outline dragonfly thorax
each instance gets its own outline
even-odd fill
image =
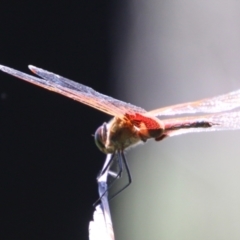
[[[129,121],[124,120],[116,117],[114,117],[109,123],[105,123],[97,129],[94,136],[95,142],[97,146],[100,150],[101,151],[106,154],[111,153],[113,153],[117,151],[122,151],[131,146],[141,141],[141,139],[138,134],[138,129]]]
[[[153,118],[149,118],[144,116],[136,115],[134,119],[128,115],[124,118],[114,117],[109,123],[105,123],[96,130],[95,135],[95,142],[97,146],[100,150],[106,154],[111,153],[118,151],[122,151],[137,144],[141,142],[146,142],[148,139],[155,138],[155,139],[161,136],[164,130],[162,123],[160,121]],[[139,120],[146,120],[144,122]],[[147,128],[152,127],[154,128]]]

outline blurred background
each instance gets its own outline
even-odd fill
[[[214,96],[240,88],[240,72],[239,68],[240,52],[240,3],[234,0],[224,1],[137,1],[49,1],[47,5],[40,1],[4,1],[0,3],[0,63],[29,73],[27,65],[32,64],[59,74],[89,86],[103,93],[137,105],[149,110],[173,104]],[[95,146],[92,135],[97,127],[111,117],[67,98],[36,87],[0,72],[0,134],[1,152],[0,171],[1,199],[0,203],[1,221],[0,239],[88,239],[88,224],[92,217],[92,204],[98,197],[96,179],[105,157]],[[187,239],[239,239],[240,209],[240,150],[239,146],[240,132],[223,132],[190,134],[167,139],[161,143],[152,141],[133,150],[127,154],[133,177],[133,184],[117,198],[111,201],[113,222],[117,239],[160,239],[164,240]]]

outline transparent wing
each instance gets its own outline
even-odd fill
[[[29,66],[30,70],[34,73],[40,76],[41,78],[26,74],[17,70],[1,65],[0,66],[0,70],[7,73],[31,83],[47,89],[61,94],[68,97],[92,107],[104,112],[110,115],[115,116],[122,117],[126,113],[145,113],[146,111],[139,107],[133,105],[113,98],[100,93],[96,91],[91,88],[58,75],[39,68],[33,66]]]
[[[240,129],[240,111],[235,111],[237,112],[231,112],[221,113],[203,116],[187,117],[173,119],[169,119],[163,120],[163,122],[165,126],[166,131],[165,132],[166,136],[174,136],[187,133],[200,132],[216,131],[225,130],[235,130]]]
[[[148,112],[147,115],[150,116],[158,116],[184,114],[190,114],[202,112],[208,113],[212,113],[226,111],[234,109],[238,107],[240,107],[240,90],[238,90],[226,94],[211,98],[208,98],[197,101],[180,104],[175,105],[157,109]]]

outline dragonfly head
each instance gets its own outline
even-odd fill
[[[107,137],[107,124],[105,123],[97,129],[94,135],[94,137],[95,143],[100,150],[101,151],[106,154],[108,153],[106,147],[105,148]]]

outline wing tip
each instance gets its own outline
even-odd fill
[[[7,66],[3,65],[0,64],[0,70],[4,72],[9,73],[13,71],[19,71],[17,70],[16,70]],[[28,68],[34,73],[38,72],[37,71],[37,68],[36,67],[32,65],[28,65]]]
[[[0,70],[4,71],[5,73],[7,68],[8,70],[8,67],[0,64]]]
[[[37,70],[37,68],[36,67],[32,65],[28,65],[28,67],[32,72],[36,74]]]

